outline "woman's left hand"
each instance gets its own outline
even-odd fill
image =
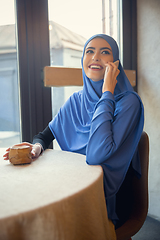
[[[29,146],[31,149],[32,158],[38,158],[41,153],[43,149],[41,145],[41,144],[38,143],[32,144],[28,142],[24,142],[20,143],[13,146],[22,146],[20,147],[25,146]],[[3,156],[4,160],[9,160],[9,156],[10,148],[8,148],[7,147],[6,152]]]
[[[106,92],[104,91],[110,91],[113,95],[115,87],[117,83],[117,79],[116,79],[118,75],[120,72],[117,66],[112,62],[110,62],[106,64],[106,69],[104,77],[104,81],[102,89],[102,93]]]

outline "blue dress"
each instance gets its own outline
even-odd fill
[[[85,73],[83,67],[83,58],[85,49],[87,45],[93,38],[98,37],[105,39],[110,45],[112,49],[114,61],[119,60],[119,54],[118,47],[113,38],[103,34],[98,34],[89,39],[85,44],[82,59],[83,89],[82,91],[76,92],[71,96],[61,108],[56,116],[49,124],[49,128],[58,142],[62,150],[74,152],[86,155],[86,163],[92,165],[101,165],[104,173],[104,190],[109,218],[115,223],[118,218],[116,212],[116,195],[124,180],[130,165],[132,165],[133,169],[140,175],[141,171],[137,147],[143,130],[144,120],[144,111],[142,102],[138,94],[134,92],[130,83],[122,67],[121,62],[119,65],[120,72],[117,78],[117,84],[115,88],[114,94],[107,91],[102,94],[103,79],[97,82],[95,82],[88,78]]]

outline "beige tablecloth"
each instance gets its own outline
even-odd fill
[[[115,240],[116,238],[113,223],[108,221],[103,189],[103,172],[101,166],[88,166],[85,161],[85,156],[78,154],[61,151],[51,150],[47,150],[35,161],[28,165],[14,166],[8,161],[4,161],[2,156],[6,149],[0,149],[0,240],[88,240]]]

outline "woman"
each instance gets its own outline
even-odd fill
[[[140,168],[137,148],[143,129],[144,120],[143,105],[138,95],[133,90],[125,74],[120,62],[118,68],[114,62],[119,60],[119,53],[117,43],[110,37],[103,34],[99,34],[90,38],[85,44],[82,59],[82,69],[84,86],[82,91],[74,93],[61,108],[55,118],[51,121],[46,129],[41,133],[34,137],[33,144],[29,144],[32,148],[32,153],[33,157],[38,157],[42,151],[46,149],[55,137],[62,150],[80,153],[86,155],[86,162],[91,165],[98,164],[102,166],[104,173],[104,189],[109,219],[115,224],[119,221],[116,208],[116,200],[117,194],[130,168],[134,169],[136,173],[140,174]],[[9,148],[3,158],[8,159]]]

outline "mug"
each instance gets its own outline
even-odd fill
[[[9,155],[9,160],[12,164],[16,165],[21,164],[27,164],[32,162],[31,147],[27,145],[14,145],[14,146],[10,148]]]

